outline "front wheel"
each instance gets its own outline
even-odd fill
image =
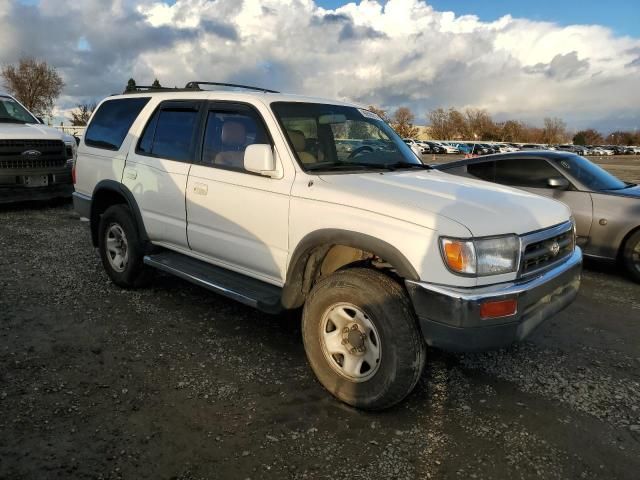
[[[425,362],[426,347],[421,335],[408,296],[399,284],[382,273],[369,269],[355,268],[338,271],[319,281],[314,287],[304,307],[302,322],[303,339],[309,363],[321,384],[338,399],[352,406],[370,410],[378,410],[390,407],[404,399],[414,388],[421,374]]]
[[[622,260],[624,265],[632,279],[640,283],[640,229],[630,236],[626,241],[623,247],[622,256]]]

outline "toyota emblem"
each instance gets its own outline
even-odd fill
[[[558,255],[560,251],[560,246],[558,242],[556,241],[554,241],[550,246],[549,248],[552,255],[554,257]]]

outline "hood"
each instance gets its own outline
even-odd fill
[[[48,139],[62,140],[66,142],[74,140],[72,136],[64,133],[57,129],[40,124],[30,124],[8,123],[0,122],[0,140],[11,139],[29,140]]]
[[[434,170],[420,171],[410,171],[358,174],[323,175],[324,188],[317,189],[315,195],[317,199],[332,202],[337,198],[344,199],[343,203],[418,224],[451,235],[443,228],[450,221],[461,224],[475,237],[513,233],[522,234],[542,229],[565,222],[571,217],[570,210],[562,203],[523,191],[482,181],[452,175]]]

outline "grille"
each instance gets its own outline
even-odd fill
[[[540,240],[535,240],[527,244],[522,254],[521,269],[521,274],[526,275],[543,270],[572,254],[575,247],[573,230],[570,225],[569,229]]]
[[[62,141],[56,140],[0,140],[0,169],[25,169],[65,167],[68,154],[65,145]],[[21,155],[28,150],[36,150],[40,152],[40,155],[31,157]]]

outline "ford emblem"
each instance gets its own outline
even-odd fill
[[[37,157],[41,155],[42,154],[40,151],[36,150],[27,150],[21,153],[22,156],[33,157]]]

